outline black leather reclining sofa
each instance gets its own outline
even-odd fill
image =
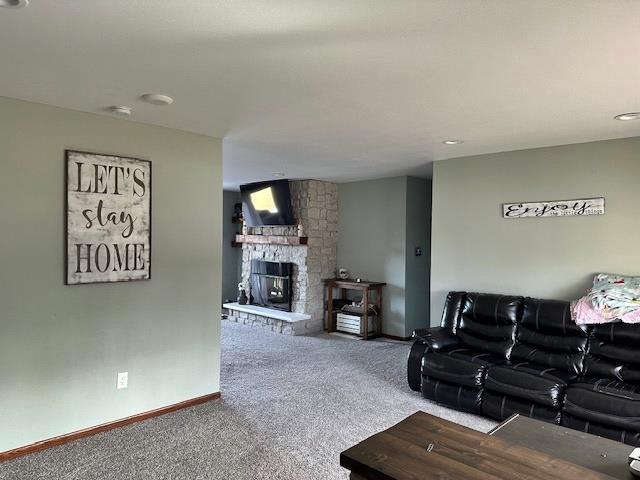
[[[572,322],[568,302],[525,297],[463,292],[450,292],[446,299],[441,326],[413,332],[415,340],[408,358],[408,382],[410,387],[433,401],[461,410],[484,415],[501,421],[515,413],[613,439],[640,447],[640,325],[631,325],[618,322],[590,327],[578,326]]]

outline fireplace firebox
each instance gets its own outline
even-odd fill
[[[269,262],[257,260],[251,260],[250,284],[251,304],[291,312],[292,302],[292,283],[291,279],[292,267],[292,263],[285,263]]]

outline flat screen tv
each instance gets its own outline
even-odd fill
[[[243,216],[248,226],[252,227],[259,226],[286,225],[294,225],[294,221],[291,203],[291,197],[288,179],[271,181],[240,185]]]

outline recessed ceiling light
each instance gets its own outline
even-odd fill
[[[119,115],[126,116],[130,116],[132,112],[131,108],[127,106],[112,106],[107,109],[112,113]]]
[[[0,0],[0,7],[13,8],[21,8],[25,7],[29,4],[29,0]]]
[[[640,112],[628,112],[630,113],[626,113],[620,114],[615,116],[614,119],[618,120],[623,121],[637,120],[640,119]]]
[[[285,174],[281,172],[273,172],[272,175],[273,177],[277,177],[280,178],[285,177]]]
[[[449,140],[444,140],[442,143],[446,145],[456,145],[464,143],[463,140],[455,139],[447,139]]]
[[[172,104],[174,100],[170,97],[166,95],[160,94],[150,93],[144,94],[139,97],[144,101],[151,104],[159,106],[164,106]]]

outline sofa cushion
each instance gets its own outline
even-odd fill
[[[438,403],[443,404],[456,409],[476,413],[481,413],[481,409],[483,390],[449,383],[445,381],[436,379],[429,377],[423,377],[421,387],[423,397],[430,399]]]
[[[521,314],[522,304],[522,297],[489,294],[468,293],[465,298],[459,324],[456,333],[465,344],[472,348],[493,354],[504,358],[508,358],[514,343],[517,320]]]
[[[568,383],[575,380],[578,376],[544,365],[535,364],[528,362],[491,367],[488,371],[485,382],[486,390],[526,400],[555,409],[560,409],[562,405],[563,395]]]
[[[548,300],[525,298],[523,305],[523,312],[514,347],[511,353],[511,359],[514,363],[518,361],[526,361],[569,372],[577,376],[582,372],[584,359],[588,340],[587,326],[579,326],[571,321],[569,303],[564,301]]]
[[[513,397],[500,393],[495,393],[485,389],[482,398],[482,413],[491,418],[502,421],[514,414],[519,414],[550,423],[559,424],[561,417],[561,411],[556,409],[541,405],[521,398]]]
[[[491,365],[499,364],[505,362],[501,358],[493,356],[490,354],[463,348],[444,353],[428,352],[423,356],[422,371],[422,376],[445,381],[452,384],[465,386],[478,389],[482,388],[487,369]]]
[[[466,296],[466,292],[460,291],[450,291],[446,297],[440,326],[449,330],[455,333],[457,329],[459,322],[463,304]]]
[[[573,417],[622,429],[640,431],[640,385],[627,383],[608,378],[593,378],[571,384],[567,389],[564,407],[564,411]]]
[[[626,324],[618,322],[594,326],[585,362],[584,376],[589,377],[600,378],[607,377],[624,382],[640,383],[640,356],[637,351],[640,344],[640,324]]]
[[[575,417],[563,411],[561,423],[565,427],[600,436],[638,447],[640,447],[640,432],[628,429],[622,429]]]
[[[506,361],[503,357],[495,355],[485,351],[462,346],[462,347],[455,348],[444,353],[448,356],[466,361],[475,364],[483,365],[487,367],[506,363]]]

